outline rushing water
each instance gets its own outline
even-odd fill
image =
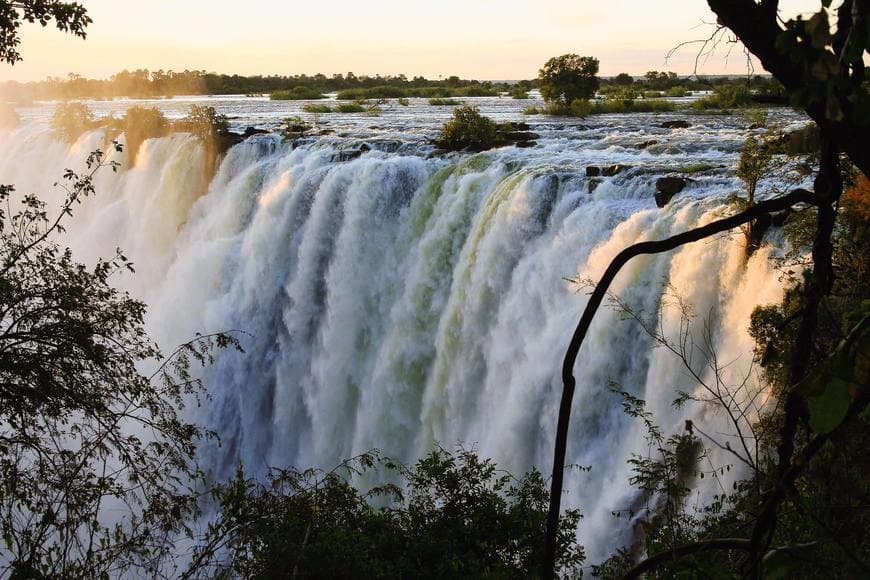
[[[206,374],[211,397],[194,418],[221,435],[222,445],[203,450],[204,465],[221,477],[239,460],[257,474],[272,466],[329,466],[373,447],[408,462],[436,446],[471,445],[515,473],[550,469],[563,353],[586,299],[586,291],[568,279],[597,279],[614,255],[632,242],[665,237],[731,212],[725,199],[741,187],[732,170],[750,123],[738,116],[622,115],[568,122],[544,117],[527,118],[541,138],[529,150],[510,147],[479,154],[431,157],[430,139],[451,110],[413,99],[410,107],[388,106],[379,117],[325,114],[314,119],[325,134],[294,148],[272,135],[256,136],[230,150],[203,194],[204,148],[185,133],[145,142],[133,166],[98,174],[97,195],[78,207],[68,235],[80,259],[91,260],[121,246],[137,265],[137,275],[116,280],[150,305],[149,331],[167,349],[199,332],[242,329],[245,354],[225,353]],[[727,425],[707,407],[672,408],[677,391],[697,388],[675,356],[654,346],[640,328],[609,309],[600,310],[576,366],[577,385],[567,462],[591,466],[589,473],[570,472],[563,504],[582,509],[581,539],[594,562],[626,539],[627,525],[610,514],[635,502],[627,458],[647,451],[643,426],[623,413],[620,398],[606,388],[611,381],[644,400],[666,432],[679,431],[687,417],[711,432],[725,432]],[[681,325],[676,311],[662,307],[671,286],[699,315],[691,328],[699,342],[705,332],[732,380],[739,381],[750,371],[752,345],[745,328],[754,305],[779,300],[783,288],[769,259],[777,240],[746,261],[740,236],[715,238],[666,255],[635,259],[616,280],[613,290],[634,309],[662,319],[662,327],[673,335]],[[0,134],[0,181],[57,201],[61,194],[52,185],[66,167],[80,167],[87,152],[104,145],[100,132],[86,134],[70,147],[54,140],[46,127],[49,105],[23,110],[24,126]],[[191,102],[210,104],[230,115],[234,127],[273,127],[281,117],[298,114],[300,104],[238,98],[155,100],[170,116],[180,117]],[[653,201],[656,179],[689,163],[711,164],[662,210]],[[522,102],[500,99],[468,99],[497,120],[519,120]],[[628,168],[591,189],[586,166],[620,164]],[[699,504],[728,483],[709,478],[698,481]],[[365,141],[372,149],[354,160],[338,162],[337,151],[358,148]],[[124,109],[129,101],[90,102],[99,115]],[[713,449],[703,470],[733,462]],[[688,117],[689,129],[663,129],[662,121]],[[780,112],[776,119],[785,124],[802,123],[796,114]]]

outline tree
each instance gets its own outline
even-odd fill
[[[532,577],[540,566],[547,499],[546,482],[535,469],[518,479],[496,468],[495,464],[467,450],[448,451],[439,448],[409,467],[379,456],[377,452],[363,454],[328,472],[317,470],[272,470],[265,484],[247,479],[240,467],[235,480],[215,486],[213,493],[219,504],[218,516],[202,538],[189,569],[181,578],[219,576],[221,571],[248,578],[285,578],[294,577],[381,578]],[[564,513],[557,554],[558,568],[568,574],[575,572],[585,557],[575,538],[580,512],[574,510]],[[398,477],[402,485],[386,484],[363,493],[352,486],[349,479],[377,466]],[[382,507],[374,507],[369,500],[379,496]]]
[[[634,78],[630,75],[626,73],[620,73],[614,77],[613,82],[618,85],[629,85],[634,83]]]
[[[585,56],[581,57],[575,54],[566,54],[548,60],[539,72],[540,90],[545,101],[552,102],[559,102],[568,108],[575,99],[588,99],[595,95],[600,83],[597,75],[599,68],[599,62],[597,58]]]
[[[55,0],[1,0],[0,5],[0,60],[12,65],[23,59],[17,49],[20,43],[19,28],[23,22],[33,23],[37,22],[44,27],[53,19],[57,29],[82,38],[86,38],[86,28],[92,21],[84,7],[79,2],[63,2]]]
[[[855,432],[866,434],[866,420],[861,418],[870,400],[866,360],[870,355],[870,318],[866,314],[851,326],[843,327],[850,316],[834,315],[839,341],[834,347],[826,337],[837,278],[834,269],[837,216],[844,180],[840,151],[866,175],[870,169],[870,136],[863,56],[869,41],[867,0],[844,0],[837,10],[836,27],[829,22],[827,10],[831,0],[822,0],[820,11],[807,21],[799,17],[785,21],[778,14],[778,0],[708,0],[722,27],[731,30],[785,88],[793,103],[803,108],[818,124],[821,136],[818,169],[811,192],[799,188],[781,197],[761,202],[740,213],[660,241],[644,242],[625,249],[612,261],[593,292],[571,340],[562,366],[563,388],[557,427],[548,525],[546,577],[553,577],[552,556],[556,536],[568,427],[575,384],[573,368],[592,319],[616,273],[634,256],[668,251],[753,221],[761,216],[806,204],[816,216],[811,238],[811,267],[789,292],[797,306],[788,317],[788,360],[783,366],[776,437],[769,445],[771,464],[760,481],[762,490],[742,513],[744,537],[719,537],[688,543],[651,556],[638,564],[625,577],[634,578],[680,558],[710,551],[736,550],[747,556],[742,561],[748,575],[757,578],[764,573],[780,577],[789,572],[774,567],[788,552],[787,546],[774,546],[784,503],[788,499],[794,509],[804,510],[801,493],[806,484],[799,481],[814,465],[819,467],[831,442],[846,440]],[[867,566],[846,547],[843,553],[866,574]],[[716,32],[703,46],[716,39]],[[840,539],[829,533],[834,543]]]
[[[89,155],[85,175],[67,171],[62,184],[68,193],[57,215],[49,216],[44,203],[34,196],[13,197],[14,187],[0,186],[0,225],[0,482],[0,530],[6,549],[2,570],[14,578],[89,578],[117,575],[134,568],[157,571],[160,559],[169,552],[171,536],[183,529],[183,521],[196,511],[196,498],[187,487],[197,476],[192,460],[199,429],[180,418],[186,397],[200,394],[202,384],[191,375],[191,361],[209,362],[211,348],[238,343],[226,334],[195,338],[164,360],[143,329],[144,304],[111,287],[110,277],[133,266],[120,251],[90,268],[76,262],[70,250],[61,247],[56,240],[74,206],[93,192],[93,176],[101,167],[117,168],[100,150]],[[148,377],[139,369],[148,365],[157,369]],[[117,517],[118,507],[127,512]]]
[[[455,151],[463,149],[482,150],[487,149],[495,145],[497,136],[497,127],[495,122],[484,116],[474,106],[462,106],[455,109],[452,118],[446,122],[442,128],[441,133],[436,143],[439,147],[451,151]]]

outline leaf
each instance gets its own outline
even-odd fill
[[[852,399],[849,393],[849,383],[839,378],[833,378],[822,394],[808,399],[808,404],[810,411],[810,426],[817,433],[823,434],[833,431],[842,421],[845,417]]]

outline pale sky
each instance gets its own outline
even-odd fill
[[[640,75],[649,70],[670,70],[684,75],[692,72],[696,48],[687,46],[666,64],[664,55],[678,43],[708,36],[715,18],[704,0],[387,0],[317,0],[293,1],[247,0],[81,0],[94,20],[85,42],[50,28],[24,24],[22,31],[22,62],[13,67],[0,63],[0,80],[35,80],[72,73],[102,79],[123,69],[202,69],[219,73],[260,74],[333,73],[422,75],[434,79],[451,75],[485,80],[534,78],[547,58],[570,52],[600,58],[602,76],[624,72]],[[699,69],[700,74],[745,73],[745,58],[738,47],[728,57],[724,46]],[[785,16],[818,9],[819,0],[782,0],[781,5]]]

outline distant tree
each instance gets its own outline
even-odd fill
[[[73,143],[84,133],[95,128],[95,120],[91,111],[86,105],[80,102],[67,102],[58,104],[51,119],[51,126],[55,135],[62,140],[68,143]]]
[[[539,72],[540,90],[545,101],[552,102],[560,102],[567,107],[576,99],[588,99],[593,96],[599,87],[600,82],[596,75],[599,69],[599,62],[596,58],[585,56],[581,57],[575,54],[567,54],[557,57],[551,58]]]
[[[23,59],[17,49],[20,44],[19,29],[23,22],[38,23],[45,27],[53,19],[58,29],[82,38],[86,37],[86,28],[92,21],[84,7],[79,2],[62,2],[54,0],[1,0],[0,5],[0,60],[12,65]]]
[[[613,82],[619,85],[629,85],[634,83],[634,78],[630,75],[626,73],[620,73],[614,77]]]
[[[454,110],[453,117],[445,123],[436,142],[439,147],[451,151],[455,151],[463,149],[481,150],[490,148],[495,144],[497,136],[497,127],[494,121],[480,114],[477,108],[470,106],[462,106]]]

